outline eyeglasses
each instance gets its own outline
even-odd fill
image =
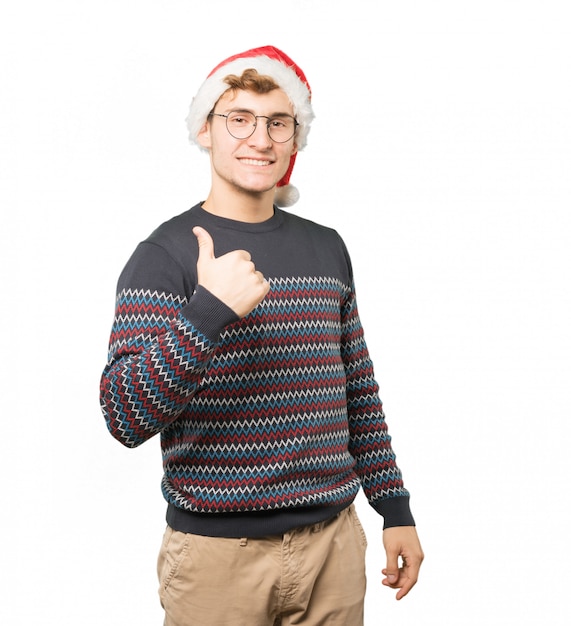
[[[227,130],[231,136],[237,139],[246,139],[254,134],[257,124],[258,117],[267,120],[266,125],[267,131],[271,140],[278,143],[284,143],[290,140],[294,136],[298,123],[293,116],[285,114],[278,115],[270,117],[259,115],[255,115],[248,111],[232,111],[227,114],[211,113],[208,116],[216,116],[225,118]]]

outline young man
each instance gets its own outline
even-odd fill
[[[160,433],[164,471],[162,490],[167,503],[167,527],[159,557],[160,596],[167,626],[271,626],[281,624],[358,626],[363,623],[366,540],[352,504],[361,486],[372,507],[384,517],[383,539],[387,555],[384,584],[395,589],[399,600],[415,585],[423,556],[400,471],[396,464],[356,306],[351,262],[338,233],[277,208],[295,202],[297,193],[289,182],[297,152],[304,147],[313,116],[309,85],[301,69],[281,51],[268,45],[230,57],[213,70],[193,100],[187,121],[191,140],[210,155],[212,182],[206,200],[164,224],[138,246],[120,276],[108,362],[101,380],[101,404],[111,435],[130,448]]]

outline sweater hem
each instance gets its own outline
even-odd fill
[[[352,501],[341,505],[327,506],[305,507],[301,508],[239,513],[196,513],[183,510],[171,504],[167,505],[166,522],[173,530],[193,534],[215,537],[238,538],[244,537],[253,538],[275,535],[281,535],[296,528],[326,521],[334,517],[351,505]]]

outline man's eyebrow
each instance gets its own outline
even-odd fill
[[[231,107],[226,110],[226,113],[234,112],[241,113],[249,113],[253,115],[257,115],[253,110],[245,108],[233,108]],[[291,114],[286,112],[275,112],[263,117],[273,118],[276,117],[288,117],[292,118],[295,117]]]

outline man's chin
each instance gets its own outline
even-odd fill
[[[266,185],[235,185],[235,189],[241,193],[249,196],[253,198],[259,199],[263,198],[267,194],[271,193],[273,194],[277,185],[275,183],[270,186]]]

